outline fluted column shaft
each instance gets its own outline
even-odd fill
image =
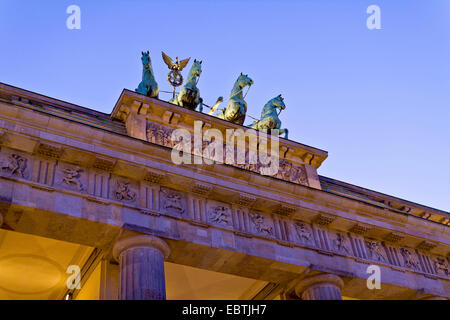
[[[308,277],[304,279],[295,287],[295,291],[299,298],[303,300],[342,300],[341,291],[344,284],[341,278],[335,275],[331,274],[321,274],[314,276]]]
[[[120,268],[119,275],[119,300],[162,300],[166,299],[164,265],[164,260],[169,254],[170,250],[167,244],[159,238],[146,235],[141,235],[123,239],[116,243],[113,250],[114,257],[119,261]]]

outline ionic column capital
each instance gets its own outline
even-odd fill
[[[295,287],[295,292],[299,298],[305,299],[305,292],[309,291],[314,288],[324,288],[328,287],[335,288],[340,297],[340,292],[344,286],[344,282],[339,276],[332,274],[320,274],[318,275],[312,276],[302,279]],[[335,298],[340,298],[339,296]],[[316,298],[319,299],[321,298]]]
[[[121,253],[129,249],[142,248],[155,248],[159,250],[163,255],[166,260],[170,253],[170,249],[167,243],[163,240],[157,237],[149,235],[136,235],[138,236],[133,236],[122,239],[115,243],[113,250],[113,256],[118,262]]]

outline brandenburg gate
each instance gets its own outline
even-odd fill
[[[261,164],[191,163],[174,164],[172,154],[177,144],[173,139],[174,130],[181,129],[194,134],[195,123],[201,123],[201,130],[215,129],[225,135],[227,129],[247,129],[241,124],[201,112],[159,99],[152,94],[123,90],[111,113],[107,114],[0,83],[0,299],[290,299],[450,299],[450,213],[319,175],[318,171],[328,155],[326,151],[279,137],[279,169],[274,175],[263,175],[258,170]],[[370,287],[371,270],[379,270],[381,284]],[[68,285],[70,275],[82,281],[74,286]]]

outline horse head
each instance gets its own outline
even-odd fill
[[[272,104],[272,105],[275,109],[279,109],[281,111],[285,109],[286,107],[283,97],[282,98],[281,94],[271,100]]]
[[[245,87],[246,86],[251,86],[253,84],[253,80],[246,75],[244,75],[241,71],[241,73],[238,78],[236,82],[236,83],[241,89]]]
[[[197,61],[199,60],[194,59],[194,62],[192,66],[190,71],[190,75],[193,77],[199,77],[201,75],[202,71],[201,67],[202,61]]]
[[[142,52],[142,58],[141,56],[142,63],[145,69],[148,70],[150,69],[150,65],[151,61],[149,54],[149,51],[145,52]]]

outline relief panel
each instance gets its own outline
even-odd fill
[[[209,223],[223,227],[227,227],[231,228],[233,226],[232,211],[231,205],[216,201],[208,200],[207,205],[207,213],[208,223]]]
[[[160,197],[159,195],[160,203],[160,211],[166,214],[172,215],[179,216],[183,215],[186,211],[187,206],[186,205],[186,197],[182,193],[169,188],[161,187],[160,190]]]
[[[248,216],[249,216],[251,222],[250,223],[250,232],[251,232],[255,234],[270,237],[274,237],[274,225],[272,220],[269,216],[259,212],[249,212]]]
[[[78,166],[61,162],[60,161],[56,167],[55,178],[55,186],[60,187],[64,189],[79,192],[87,192],[88,178],[88,173],[83,169]],[[41,165],[41,174],[45,176],[46,175],[45,171],[49,169],[48,168],[44,160]],[[42,170],[44,167],[46,170]]]
[[[371,239],[366,239],[365,242],[366,250],[368,254],[368,259],[372,260],[372,261],[384,263],[389,263],[387,256],[386,251],[383,245],[380,241],[378,241]]]
[[[15,177],[25,179],[30,179],[31,174],[32,162],[25,154],[11,150],[5,150],[3,147],[0,154],[0,175],[7,177]]]
[[[328,231],[331,249],[333,252],[347,256],[353,256],[353,253],[348,235],[346,233],[337,231],[330,231],[332,230]]]
[[[109,195],[111,200],[119,201],[124,203],[133,204],[137,204],[138,188],[136,183],[132,182],[124,177],[112,177],[110,180],[110,193]]]
[[[294,223],[293,221],[293,225],[294,233],[293,231],[295,242],[297,243],[310,246],[315,246],[314,236],[313,235],[313,231],[311,225],[305,222],[301,221],[295,221]]]
[[[414,250],[409,248],[405,248],[403,247],[399,249],[399,251],[402,257],[402,266],[409,269],[416,271],[422,271],[420,267],[419,261],[417,256]]]

